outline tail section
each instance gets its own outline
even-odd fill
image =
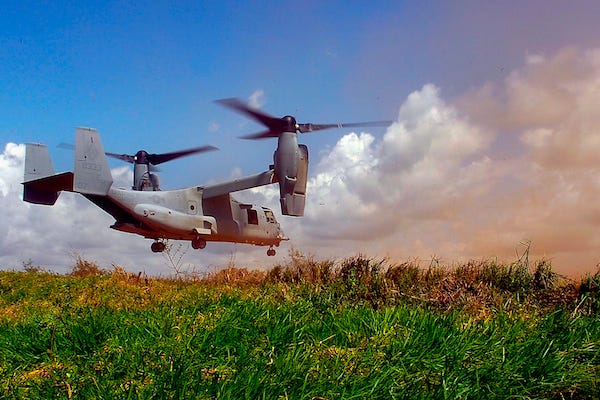
[[[97,130],[90,128],[85,128],[77,127],[76,132],[75,157],[74,186],[74,191],[85,194],[106,195],[111,187],[113,181],[106,156]]]
[[[43,144],[27,143],[26,146],[25,167],[24,174],[24,181],[27,182],[54,175],[54,168],[51,161],[47,146]]]
[[[54,174],[54,170],[47,147],[42,144],[37,144],[27,143],[26,148],[24,176],[24,184],[23,200],[35,204],[53,205],[59,197],[60,191],[65,190],[72,191],[73,187],[73,173],[69,172],[58,174]]]

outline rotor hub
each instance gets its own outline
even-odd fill
[[[148,153],[144,150],[139,150],[134,157],[134,160],[136,164],[149,164],[150,162],[148,158]]]
[[[298,129],[298,125],[295,118],[292,116],[288,115],[281,118],[282,124],[282,130],[286,132],[296,132]]]

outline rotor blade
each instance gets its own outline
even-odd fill
[[[110,157],[115,158],[129,163],[133,163],[136,161],[135,160],[134,156],[125,154],[119,154],[107,152],[105,154]]]
[[[176,159],[182,157],[198,153],[212,151],[218,149],[213,146],[202,146],[185,150],[168,153],[158,154],[148,154],[148,160],[151,164],[156,165]]]
[[[380,126],[385,127],[391,125],[394,121],[372,121],[368,122],[348,123],[326,124],[316,124],[308,123],[298,124],[298,130],[302,133],[312,132],[315,131],[336,128],[340,128],[363,127],[376,127]]]
[[[129,163],[133,163],[134,161],[134,156],[125,154],[119,154],[107,152],[105,152],[106,155],[111,157],[116,158]],[[71,150],[75,150],[75,146],[73,144],[61,142],[58,146],[59,147],[65,149]]]
[[[267,131],[263,131],[253,134],[252,134],[241,136],[238,138],[249,140],[254,140],[271,138],[275,138],[279,136],[279,133],[275,131],[269,130],[265,130]]]
[[[57,147],[69,150],[75,150],[75,146],[74,145],[69,143],[68,143],[63,142],[59,143]]]
[[[263,112],[252,108],[242,101],[236,98],[230,98],[226,99],[216,100],[216,102],[239,112],[245,114],[260,123],[264,125],[271,130],[280,130],[282,123],[280,119],[272,116]]]
[[[105,154],[110,157],[111,157],[130,163],[134,163],[134,156],[125,154],[119,154],[107,152]],[[72,144],[62,142],[57,146],[64,149],[72,150],[75,150],[75,146]]]

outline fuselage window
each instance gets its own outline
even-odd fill
[[[248,223],[249,224],[258,225],[258,215],[256,210],[252,209],[247,209]]]

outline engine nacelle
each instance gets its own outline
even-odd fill
[[[307,146],[297,143],[297,137],[295,133],[289,132],[283,132],[280,136],[277,150],[274,155],[274,161],[275,173],[279,182],[281,210],[283,215],[298,216],[304,215],[308,169],[308,150]]]

